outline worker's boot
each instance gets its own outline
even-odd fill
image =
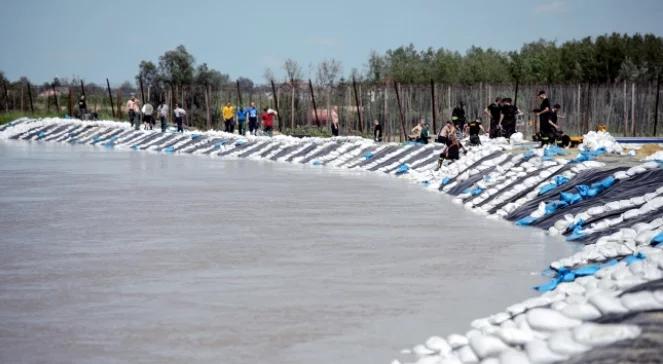
[[[439,157],[437,166],[434,170],[434,171],[438,171],[441,167],[444,159]]]

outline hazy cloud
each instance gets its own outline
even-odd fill
[[[539,4],[534,7],[534,12],[538,14],[557,14],[565,12],[567,9],[567,5],[566,1],[560,0],[556,0],[552,1],[547,1]]]

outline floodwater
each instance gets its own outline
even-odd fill
[[[493,313],[534,294],[530,286],[545,280],[537,274],[554,259],[571,254],[573,247],[533,230],[518,229],[506,223],[489,221],[451,204],[449,198],[395,178],[360,172],[340,172],[317,167],[249,161],[225,161],[211,158],[109,150],[99,147],[0,141],[0,363],[387,363],[398,356],[401,349],[422,342],[431,335],[467,331],[470,320]]]

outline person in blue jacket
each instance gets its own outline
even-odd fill
[[[245,126],[248,110],[246,109],[242,106],[240,106],[237,111],[236,113],[236,117],[238,122],[238,131],[239,135],[244,135],[245,131],[246,131]]]
[[[255,106],[255,102],[251,102],[249,107],[246,111],[246,113],[248,117],[249,123],[248,128],[249,126],[249,131],[252,135],[256,135],[256,133],[258,129],[258,111]]]

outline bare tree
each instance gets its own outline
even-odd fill
[[[298,63],[294,60],[289,58],[284,62],[283,69],[286,71],[287,81],[290,85],[291,91],[291,98],[290,129],[294,128],[295,124],[295,94],[297,86],[298,80],[302,79],[302,70]]]
[[[317,80],[318,84],[325,88],[326,92],[327,120],[331,120],[331,91],[335,84],[337,79],[342,71],[342,67],[340,62],[332,58],[320,62],[317,71]]]

